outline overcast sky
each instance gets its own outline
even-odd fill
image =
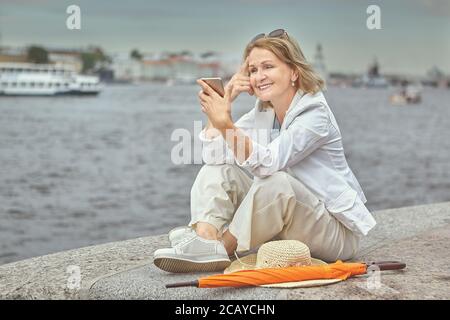
[[[32,44],[39,44],[57,47],[77,48],[91,44],[100,45],[109,53],[128,52],[133,48],[148,52],[191,50],[197,52],[212,50],[240,57],[248,40],[258,33],[271,31],[277,28],[284,28],[298,40],[307,58],[312,60],[317,43],[322,43],[326,66],[330,71],[359,72],[366,70],[369,63],[377,56],[382,72],[422,75],[434,65],[450,75],[450,0],[371,0],[318,0],[314,1],[282,0],[131,0],[124,1],[106,0],[0,0],[0,23],[1,45],[22,46]],[[66,7],[76,3],[81,9],[81,30],[67,30],[66,25]],[[381,7],[381,30],[369,30],[366,25],[367,16],[366,9],[372,3]]]

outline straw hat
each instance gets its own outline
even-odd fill
[[[312,258],[308,246],[301,242],[296,240],[280,240],[278,241],[271,241],[264,244],[259,248],[257,254],[251,254],[241,258],[237,257],[237,260],[233,261],[229,267],[224,270],[224,274],[245,270],[253,270],[267,268],[278,268],[298,266],[327,265],[327,263],[321,260]],[[261,285],[262,287],[285,288],[289,288],[310,287],[326,285],[342,281],[340,279],[323,279],[319,280],[311,280]]]

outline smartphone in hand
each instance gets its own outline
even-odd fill
[[[224,97],[225,92],[223,83],[221,78],[217,77],[213,78],[201,78],[201,80],[203,80],[205,82],[215,91],[222,97]]]

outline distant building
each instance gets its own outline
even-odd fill
[[[224,79],[228,77],[228,73],[224,65],[225,61],[224,60],[224,56],[215,52],[207,52],[200,55],[196,60],[198,64],[199,72],[198,77],[221,77]]]
[[[134,81],[141,80],[143,76],[143,66],[141,61],[136,59],[131,58],[127,55],[114,55],[112,58],[112,62],[110,67],[114,75],[114,80],[125,81]]]
[[[65,67],[78,73],[82,71],[82,64],[81,55],[80,51],[75,50],[59,49],[49,49],[47,48],[49,63],[57,65],[60,67]],[[24,63],[28,62],[27,51],[27,47],[2,47],[0,53],[0,62],[4,62],[17,63],[21,62]]]
[[[55,50],[48,50],[48,55],[49,61],[58,65],[66,66],[71,69],[77,71],[75,72],[79,73],[83,70],[83,65],[80,52],[72,50],[57,49]]]
[[[169,63],[171,67],[172,75],[171,73],[170,78],[174,79],[175,81],[189,83],[195,83],[195,81],[199,76],[200,71],[199,65],[192,57],[178,56],[174,56],[169,59]]]
[[[450,85],[450,81],[446,78],[445,74],[436,66],[433,66],[427,73],[425,78],[423,82],[424,85],[427,85],[435,87],[447,87]]]
[[[200,63],[198,64],[199,72],[199,76],[202,77],[223,77],[224,75],[221,69],[221,64],[218,62],[208,62],[206,63]]]
[[[316,51],[314,57],[314,61],[312,65],[314,70],[320,75],[322,79],[326,82],[328,81],[328,73],[324,60],[324,58],[321,44],[317,44]]]
[[[0,51],[0,62],[11,63],[28,62],[27,57],[27,53],[25,48],[20,48],[2,47]]]
[[[27,56],[20,56],[5,54],[0,53],[0,62],[9,62],[14,63],[23,62],[27,62]]]
[[[172,66],[169,59],[143,59],[142,62],[142,79],[145,80],[161,81],[165,81],[173,76]]]
[[[197,56],[188,52],[184,52],[180,54],[169,53],[149,54],[144,54],[140,60],[122,56],[114,56],[111,67],[114,72],[114,76],[116,80],[120,80],[133,81],[137,80],[152,81],[168,81],[180,83],[195,83],[195,80],[201,77],[211,77],[222,76],[223,72],[221,63],[216,55],[210,54],[206,57],[201,55]]]
[[[351,87],[358,77],[357,75],[335,72],[330,72],[328,77],[327,86],[338,86],[343,88],[347,87]]]

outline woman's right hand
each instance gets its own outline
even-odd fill
[[[239,71],[235,74],[233,76],[227,84],[225,88],[225,93],[229,86],[232,86],[231,91],[231,97],[230,95],[231,102],[235,100],[238,95],[243,92],[246,92],[253,96],[254,92],[250,84],[250,78],[248,75],[248,56],[240,67]]]

